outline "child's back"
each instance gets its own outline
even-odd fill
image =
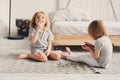
[[[100,57],[97,59],[96,59],[99,65],[102,67],[106,68],[107,67],[112,55],[113,49],[110,39],[106,36],[101,36],[103,37],[98,38],[95,43],[95,48],[96,50],[100,50]]]

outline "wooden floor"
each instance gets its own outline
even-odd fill
[[[94,44],[94,40],[89,36],[87,35],[83,36],[79,35],[54,35],[53,45],[55,46],[59,46],[57,45],[61,46],[65,46],[69,45],[72,46],[83,45],[85,41],[89,42]],[[111,40],[113,45],[116,46],[120,46],[120,36],[109,36],[109,37]]]

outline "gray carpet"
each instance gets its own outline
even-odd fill
[[[100,72],[101,74],[105,74],[112,75],[110,74],[115,75],[120,75],[120,53],[114,53],[112,57],[112,60],[110,64],[109,68],[105,69],[98,68],[94,68],[94,69],[96,72]]]
[[[50,60],[45,63],[43,62],[37,62],[29,59],[25,59],[17,60],[14,58],[17,56],[13,55],[1,55],[0,58],[0,73],[33,73],[48,74],[94,74],[94,72],[88,67],[84,64],[81,63],[81,64],[73,62],[66,60],[61,60],[63,59],[56,61]]]
[[[16,59],[16,55],[0,55],[0,73],[33,73],[48,74],[93,74],[97,73],[106,74],[115,74],[119,75],[120,73],[120,68],[119,70],[120,66],[120,54],[116,54],[118,53],[114,54],[113,53],[113,58],[109,68],[108,69],[94,68],[88,66],[82,63],[78,63],[67,60],[61,60],[63,59],[56,61],[50,60],[45,63],[41,62],[37,62],[29,59],[16,60],[15,57]]]

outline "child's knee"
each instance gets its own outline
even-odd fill
[[[41,62],[46,62],[48,59],[46,55],[44,54],[42,54],[38,53],[40,63]]]
[[[57,60],[61,59],[61,55],[60,54],[56,54],[56,60]]]
[[[52,59],[57,60],[61,59],[61,55],[57,53],[53,53],[55,54],[50,54],[50,56]]]

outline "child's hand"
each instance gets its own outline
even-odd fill
[[[85,45],[91,47],[89,48],[94,48],[94,45],[90,43],[86,42],[85,41]]]
[[[37,23],[38,28],[39,27],[43,27],[44,25],[44,23]]]
[[[46,50],[45,53],[46,56],[48,57],[50,53],[50,50]]]
[[[93,45],[91,43],[87,42],[85,42],[85,45]]]
[[[90,46],[86,45],[83,45],[82,48],[89,51],[91,49]]]
[[[44,23],[36,22],[36,28],[38,31],[42,30],[42,29],[44,25]]]

